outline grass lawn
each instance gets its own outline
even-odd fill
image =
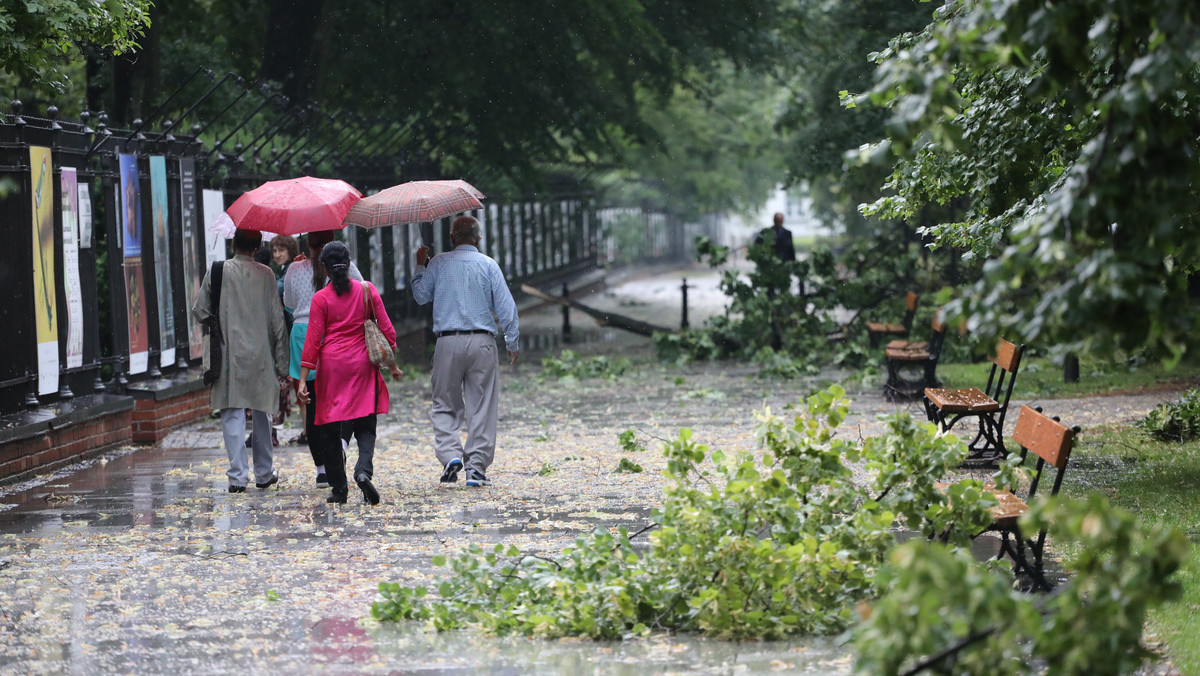
[[[1079,383],[1064,383],[1062,367],[1053,364],[1044,358],[1023,358],[1018,374],[1013,397],[1068,397],[1139,390],[1164,386],[1193,385],[1200,386],[1200,365],[1181,364],[1167,372],[1159,362],[1152,362],[1134,368],[1122,362],[1115,363],[1088,357],[1081,357]],[[946,387],[984,387],[992,364],[986,361],[978,364],[944,363],[938,366],[938,375]]]
[[[1062,491],[1074,498],[1093,490],[1101,491],[1115,504],[1140,515],[1143,519],[1175,527],[1184,533],[1192,544],[1189,559],[1183,570],[1176,574],[1183,587],[1182,597],[1153,611],[1146,632],[1164,642],[1170,658],[1183,674],[1200,675],[1200,545],[1200,468],[1200,442],[1166,443],[1150,440],[1141,429],[1123,426],[1087,430],[1079,437]]]

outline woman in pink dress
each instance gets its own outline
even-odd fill
[[[370,304],[379,327],[394,350],[395,331],[377,291],[368,283],[355,283],[349,276],[350,255],[346,245],[336,241],[325,245],[319,257],[330,278],[330,284],[314,294],[310,308],[308,328],[301,359],[301,374],[298,395],[301,401],[308,402],[307,379],[310,371],[316,370],[316,387],[321,394],[316,404],[315,424],[339,426],[342,421],[349,421],[358,445],[358,457],[353,476],[368,504],[378,504],[381,497],[372,483],[377,414],[388,412],[388,390],[378,367],[371,364],[368,358],[363,326],[369,316],[366,304]],[[344,464],[335,458],[326,458],[326,475],[333,493],[326,502],[345,503],[349,494]],[[403,375],[397,368],[392,374],[395,379]]]

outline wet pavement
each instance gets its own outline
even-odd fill
[[[124,449],[22,483],[0,487],[0,673],[290,673],[539,674],[746,673],[845,674],[851,659],[835,638],[740,644],[679,635],[624,642],[552,641],[482,637],[472,632],[430,633],[409,623],[379,624],[368,617],[379,581],[431,584],[446,570],[432,567],[433,556],[454,554],[467,545],[511,544],[533,553],[555,554],[582,532],[622,525],[638,529],[658,502],[665,459],[654,450],[628,455],[618,445],[617,434],[631,428],[652,449],[687,426],[713,448],[752,448],[753,410],[768,406],[777,412],[811,391],[818,382],[757,380],[751,368],[727,365],[664,366],[652,362],[648,339],[594,326],[588,317],[573,317],[574,350],[633,358],[635,372],[616,380],[546,380],[532,349],[515,368],[503,367],[499,445],[490,488],[440,487],[427,423],[428,377],[418,365],[392,389],[392,411],[380,421],[376,482],[384,498],[379,505],[326,505],[306,447],[287,444],[299,430],[289,426],[281,430],[276,459],[282,482],[267,490],[228,495],[219,424],[215,419],[173,433],[161,446]],[[678,294],[679,272],[633,278],[584,302],[669,324],[670,291]],[[1159,393],[1055,402],[1052,412],[1072,410],[1071,424],[1132,421],[1176,393]],[[867,436],[879,430],[874,415],[918,407],[886,403],[875,384],[852,393],[857,401],[844,433]],[[714,279],[689,269],[693,322],[720,308]],[[553,335],[562,319],[558,307],[523,314],[527,336]],[[631,458],[647,471],[633,474],[613,472],[621,458]]]

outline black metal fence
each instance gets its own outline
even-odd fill
[[[229,155],[207,147],[194,136],[139,130],[114,130],[86,114],[78,121],[59,120],[53,108],[42,117],[26,114],[15,104],[10,114],[0,116],[0,231],[6,246],[0,261],[0,322],[6,328],[0,367],[0,414],[41,406],[52,408],[56,402],[97,391],[120,391],[131,381],[158,377],[194,365],[199,357],[198,331],[189,315],[214,242],[205,224],[213,218],[213,201],[222,210],[245,191],[279,176],[237,150]],[[550,283],[595,268],[603,234],[591,195],[576,192],[519,199],[491,198],[477,214],[485,227],[484,250],[499,262],[512,285]],[[369,231],[351,227],[347,235],[364,275],[380,288],[390,315],[402,328],[423,326],[428,308],[416,307],[407,288],[419,235],[415,224]],[[380,164],[375,171],[352,158],[343,158],[331,171],[368,193],[404,180],[436,177],[425,163]],[[435,249],[448,249],[448,220],[434,227]],[[225,241],[215,243],[224,257]]]

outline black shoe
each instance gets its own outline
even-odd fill
[[[348,492],[336,492],[336,491],[326,499],[326,502],[330,504],[346,504],[348,497]]]
[[[230,485],[228,487],[228,492],[231,494],[240,493],[244,493],[246,490],[246,486]]]
[[[356,479],[356,483],[362,491],[364,499],[369,505],[378,505],[380,501],[380,496],[370,480],[365,474],[360,474]]]
[[[279,479],[277,474],[273,474],[271,478],[267,481],[262,483],[256,483],[256,488],[261,489],[267,489],[272,485],[277,484]]]
[[[245,441],[245,447],[247,448],[251,448],[252,446],[253,435],[252,434],[248,436],[247,437]]]
[[[329,484],[327,478],[327,474],[324,472],[319,472],[316,477],[316,486],[319,488],[328,488]]]
[[[462,459],[454,458],[447,462],[440,478],[440,483],[456,483],[458,479],[458,472],[462,470],[463,464]]]
[[[293,439],[292,443],[295,445],[308,444],[308,439],[306,433],[302,431]]]
[[[469,487],[475,487],[490,486],[492,482],[486,477],[484,473],[477,470],[470,470],[467,474],[465,485]]]

